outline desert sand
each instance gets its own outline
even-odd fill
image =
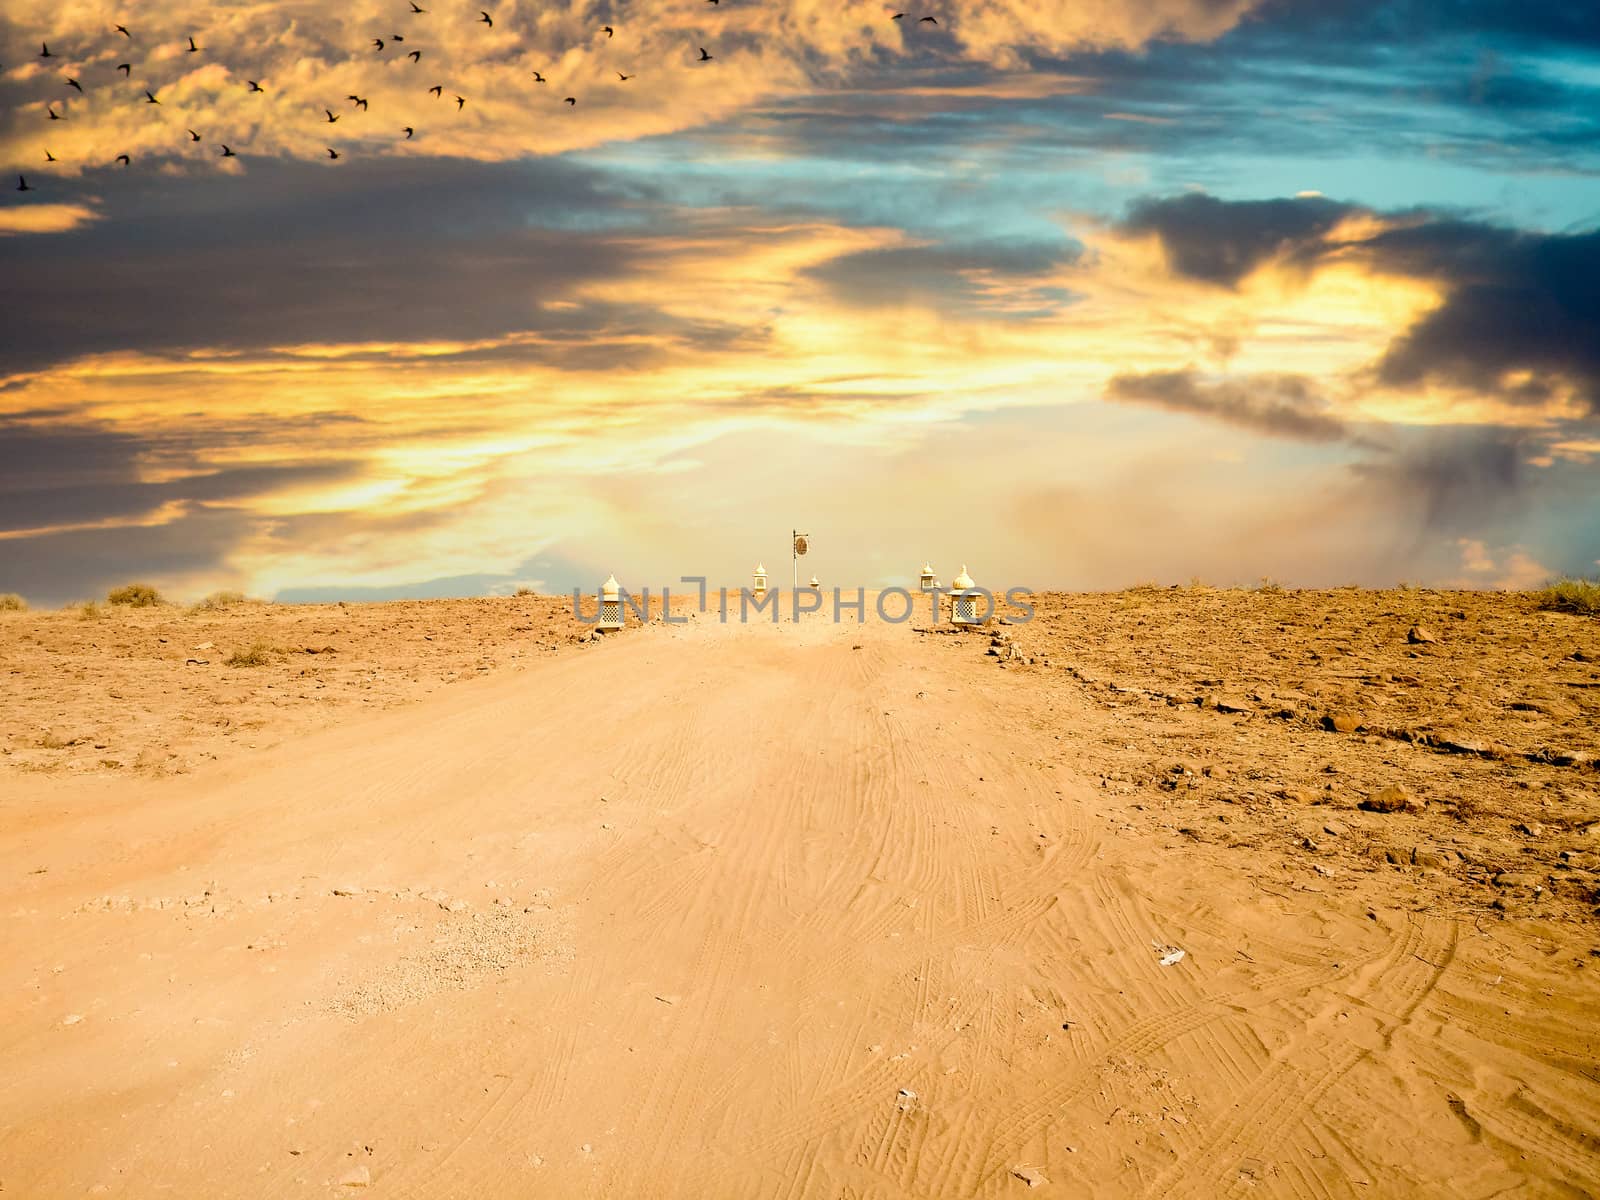
[[[1600,771],[1600,622],[1537,610],[1526,596],[1422,592],[1246,592],[1189,588],[1039,597],[1035,620],[956,635],[913,623],[651,624],[590,641],[563,601],[537,597],[433,603],[0,615],[0,1190],[7,1196],[773,1197],[1092,1196],[1580,1196],[1600,1191]],[[225,666],[235,648],[269,645],[260,666]]]

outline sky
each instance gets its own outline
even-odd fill
[[[760,561],[781,582],[794,528],[811,534],[801,573],[843,587],[909,584],[924,562],[992,587],[1099,589],[1142,583],[1523,587],[1600,568],[1600,7],[1481,0],[930,0],[904,13],[870,0],[513,1],[353,0],[339,4],[7,0],[0,31],[0,590],[63,604],[137,578],[189,599],[224,587],[271,599],[375,599],[593,588],[611,572],[634,590],[699,575],[737,587]]]

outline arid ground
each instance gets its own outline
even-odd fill
[[[727,1197],[1138,1196],[1586,1196],[1600,1191],[1600,627],[1511,593],[1155,589],[1038,597],[1035,619],[961,634],[881,621],[651,624],[592,641],[561,599],[0,614],[0,1195],[53,1196]]]

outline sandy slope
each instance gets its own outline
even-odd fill
[[[901,625],[720,626],[706,621],[629,633],[176,778],[7,776],[0,864],[0,1181],[5,1195],[898,1197],[944,1195],[1582,1195],[1600,1182],[1600,992],[1587,961],[1593,926],[1506,921],[1397,898],[1379,873],[1322,893],[1278,884],[1273,863],[1134,821],[1064,746],[1133,734],[1084,694],[995,668],[973,639],[928,639]]]

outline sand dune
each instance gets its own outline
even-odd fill
[[[1515,648],[1493,612],[1472,626],[1504,651],[1502,672],[1579,697],[1552,717],[1575,749],[1560,762],[1528,751],[1538,710],[1481,707],[1479,737],[1515,721],[1516,737],[1498,736],[1503,755],[1393,737],[1375,715],[1352,734],[1321,727],[1337,697],[1266,650],[1225,662],[1171,600],[1049,597],[1040,620],[959,638],[905,624],[632,628],[595,646],[551,635],[547,649],[387,708],[312,721],[264,712],[256,750],[208,739],[183,774],[97,765],[46,769],[15,729],[44,701],[37,675],[9,676],[5,713],[19,752],[0,763],[0,1181],[7,1195],[783,1197],[1580,1195],[1600,1187],[1595,774],[1580,745],[1596,671],[1571,649],[1598,641],[1591,621],[1547,627],[1561,655]],[[1444,677],[1472,642],[1455,629],[1421,648],[1364,616],[1360,672]],[[1271,639],[1289,609],[1230,614],[1246,639]],[[150,744],[185,722],[183,703],[151,714]],[[1359,807],[1392,782],[1411,802],[1384,813]],[[379,606],[355,606],[342,619],[369,632]],[[1142,661],[1121,657],[1123,644],[1173,649]]]

